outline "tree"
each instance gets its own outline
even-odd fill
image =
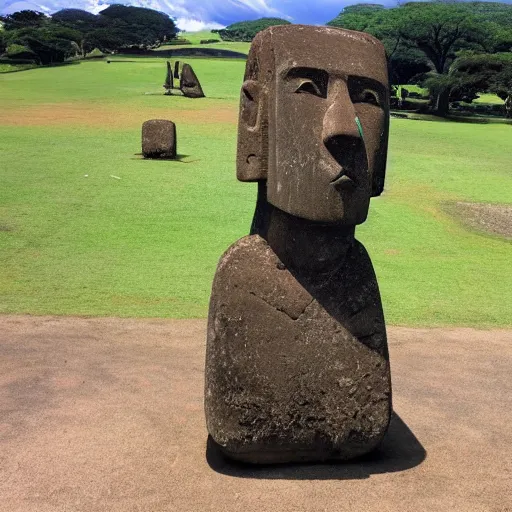
[[[432,91],[441,90],[446,91],[451,101],[461,99],[469,102],[478,97],[478,92],[485,92],[497,94],[503,100],[512,95],[512,54],[508,53],[488,54],[478,54],[466,51],[459,54],[452,64],[447,74],[432,73],[424,80],[424,85]]]
[[[24,28],[7,32],[7,39],[9,44],[16,44],[21,45],[35,54],[36,61],[41,64],[46,65],[63,62],[67,58],[76,54],[76,39],[80,39],[80,34],[70,29],[48,26],[37,28]]]
[[[0,54],[4,53],[7,47],[7,40],[5,34],[5,32],[0,29]]]
[[[87,34],[84,46],[84,48],[87,52],[94,48],[97,48],[104,52],[109,53],[125,47],[139,44],[139,40],[136,36],[125,29],[115,27],[117,28],[99,28]]]
[[[176,37],[177,30],[174,22],[168,15],[151,9],[114,4],[108,7],[99,13],[100,18],[99,22],[105,24],[104,28],[112,28],[116,30],[119,37],[126,37],[128,44],[135,44],[143,46],[152,46],[164,40],[168,40]]]
[[[365,6],[359,5],[346,8],[329,24],[346,28],[366,31],[381,40],[386,48],[390,64],[390,76],[393,83],[398,79],[414,80],[414,71],[425,74],[430,68],[427,84],[432,85],[431,92],[435,110],[440,115],[444,115],[448,112],[451,77],[447,76],[457,52],[466,49],[490,52],[506,47],[512,40],[512,10],[497,3],[473,2],[466,3],[424,2],[412,2],[395,8],[385,9],[378,5]],[[440,75],[437,79],[432,74]]]
[[[224,29],[216,31],[224,41],[240,41],[251,42],[257,33],[271,26],[290,24],[290,22],[286,20],[278,18],[262,18],[252,21],[244,21],[232,24]]]
[[[2,20],[4,24],[4,30],[12,30],[31,27],[42,27],[50,20],[44,13],[31,10],[23,10],[3,17]]]
[[[67,8],[54,13],[52,16],[52,21],[56,22],[74,29],[82,31],[87,31],[95,28],[98,23],[98,16],[84,10],[71,8]]]
[[[383,5],[377,4],[356,4],[345,8],[338,16],[326,25],[353,30],[367,32],[381,41],[385,47],[388,59],[388,70],[391,83],[398,85],[406,83],[418,74],[425,73],[430,70],[427,60],[422,52],[406,43],[401,30],[405,23],[404,9],[385,9]]]
[[[373,31],[379,14],[386,15],[385,6],[378,4],[356,4],[345,7],[336,18],[326,23],[326,25],[336,27],[365,32]]]

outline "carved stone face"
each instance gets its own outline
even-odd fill
[[[237,163],[238,178],[243,181],[267,180],[267,198],[272,205],[292,215],[323,223],[360,224],[366,219],[370,196],[380,194],[383,187],[387,148],[389,116],[389,98],[385,52],[382,44],[367,34],[323,27],[293,25],[273,27],[258,34],[253,43],[247,65],[241,101]]]
[[[205,96],[199,81],[191,66],[188,64],[184,64],[182,70],[180,80],[180,88],[184,96],[192,98],[199,98]]]

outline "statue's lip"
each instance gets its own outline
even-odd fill
[[[343,169],[333,180],[330,181],[331,185],[337,189],[347,190],[354,189],[357,185],[355,181],[350,177],[346,174]]]

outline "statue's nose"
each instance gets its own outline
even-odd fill
[[[360,129],[357,123],[357,116],[346,83],[342,81],[334,83],[329,92],[328,100],[330,104],[324,116],[322,138],[325,146],[333,158],[344,168],[349,166],[356,153],[361,150],[363,144]]]

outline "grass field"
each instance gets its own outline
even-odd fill
[[[26,70],[36,67],[36,65],[30,64],[14,64],[0,63],[0,73],[4,73],[11,72]]]
[[[185,48],[192,48],[196,47],[205,48],[210,48],[225,49],[248,54],[250,46],[250,43],[246,42],[236,42],[222,41],[219,35],[206,30],[195,33],[183,32],[178,35],[184,38],[191,42],[191,44],[182,46],[170,45],[163,45],[156,50],[163,50]],[[209,39],[216,39],[220,42],[216,43],[200,44],[200,40],[206,40]]]
[[[248,232],[254,205],[255,185],[236,182],[234,166],[239,87],[243,76],[244,61],[194,59],[194,67],[208,98],[198,100],[164,96],[165,59],[127,59],[123,62],[84,62],[78,65],[25,71],[0,75],[0,266],[0,313],[105,315],[161,317],[205,317],[211,283],[217,260],[228,245]],[[371,255],[379,279],[387,320],[389,324],[501,326],[511,325],[512,274],[510,270],[510,241],[468,230],[446,213],[445,205],[458,200],[512,204],[512,125],[479,125],[394,119],[392,123],[387,187],[383,196],[373,200],[369,221],[356,231]],[[166,117],[177,122],[179,162],[144,161],[140,156],[140,131],[143,120]]]
[[[211,39],[215,39],[221,42],[221,39],[218,33],[213,33],[209,30],[203,30],[196,32],[181,32],[177,35],[180,37],[188,40],[193,44],[200,44],[201,40]]]

